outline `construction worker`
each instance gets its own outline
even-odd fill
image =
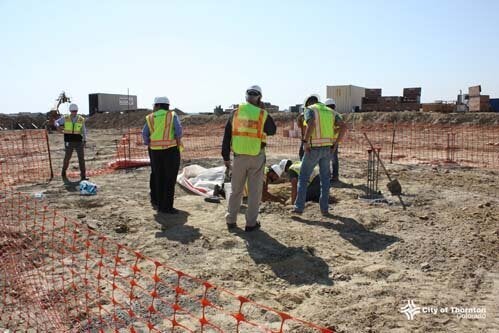
[[[76,150],[78,158],[80,173],[80,180],[87,180],[84,155],[84,149],[86,142],[86,135],[85,118],[78,114],[78,108],[77,104],[72,103],[69,107],[70,114],[62,116],[54,122],[54,124],[57,130],[62,130],[64,134],[65,155],[64,157],[61,175],[64,182],[68,181],[66,173],[74,150]]]
[[[182,127],[179,118],[174,111],[170,111],[170,100],[166,97],[156,97],[154,100],[153,112],[146,116],[146,123],[143,128],[142,133],[144,144],[148,146],[151,165],[150,187],[151,205],[161,213],[170,214],[177,214],[178,210],[173,207],[174,202],[175,186],[177,176],[180,164],[180,154],[182,146],[181,140],[182,136]]]
[[[331,166],[332,172],[331,179],[331,183],[338,182],[339,180],[339,167],[338,150],[339,144],[343,139],[344,135],[346,132],[346,125],[343,120],[343,117],[339,113],[335,111],[336,107],[336,103],[333,98],[329,98],[324,101],[324,104],[333,110],[335,118],[334,125],[335,123],[334,140],[334,144],[332,150],[332,161]]]
[[[280,166],[276,164],[272,165],[272,166],[264,168],[264,172],[262,192],[262,202],[271,201],[283,203],[286,201],[284,199],[278,196],[274,195],[268,191],[268,185],[277,182],[280,178],[283,172]],[[248,182],[246,182],[243,193],[243,198],[248,198]]]
[[[248,207],[246,213],[246,222],[245,231],[249,232],[260,229],[260,223],[257,221],[262,192],[265,162],[266,158],[264,136],[275,135],[276,129],[274,121],[263,107],[262,98],[262,89],[255,84],[246,90],[246,102],[238,106],[226,123],[222,145],[222,156],[226,167],[231,169],[230,150],[234,152],[231,181],[231,193],[229,197],[226,218],[227,227],[230,231],[236,227],[237,217],[241,204],[245,183],[248,182]]]
[[[319,202],[320,194],[320,185],[319,166],[314,167],[311,175],[308,180],[306,196],[306,201],[310,201]],[[297,195],[298,180],[299,178],[302,162],[301,161],[293,163],[289,166],[288,171],[288,176],[290,180],[291,186],[291,203],[295,202]]]
[[[301,141],[299,150],[299,154],[300,162],[303,158],[304,152],[303,145],[303,141],[305,133],[306,125],[304,119],[304,112],[301,112],[298,116],[296,120],[298,128],[300,129],[301,137]],[[307,99],[311,97],[316,97],[318,101],[320,99],[319,95],[313,94],[309,96],[308,96],[304,102],[303,107],[305,111],[305,105],[307,101]]]
[[[331,155],[331,148],[334,142],[334,122],[335,118],[332,110],[320,102],[317,95],[311,95],[305,99],[304,121],[306,125],[303,141],[304,155],[302,161],[298,183],[298,191],[292,212],[296,214],[301,214],[304,210],[309,179],[313,172],[315,166],[319,165],[320,182],[321,186],[320,197],[319,203],[321,212],[324,216],[329,214],[330,165]]]
[[[270,167],[265,167],[266,170],[264,178],[264,182],[262,192],[262,202],[271,201],[282,203],[285,202],[284,198],[277,196],[273,194],[268,191],[268,185],[277,182],[283,174],[283,171],[279,165],[275,164]]]

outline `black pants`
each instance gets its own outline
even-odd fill
[[[86,172],[84,154],[84,146],[83,142],[65,142],[65,154],[63,162],[62,173],[63,178],[66,176],[66,172],[69,166],[70,160],[72,156],[74,150],[76,150],[78,158],[80,173],[82,179],[86,177]]]
[[[320,177],[318,176],[317,175],[307,187],[307,191],[306,200],[307,201],[319,202],[320,196],[320,189],[321,191],[320,184]]]
[[[150,150],[151,172],[150,182],[151,202],[158,206],[158,211],[166,211],[173,208],[175,189],[175,185],[178,172],[180,165],[180,153],[177,146],[164,150]]]

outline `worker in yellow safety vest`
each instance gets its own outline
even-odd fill
[[[88,180],[86,173],[84,153],[84,149],[86,142],[86,135],[85,118],[78,114],[78,105],[73,103],[69,107],[70,115],[65,115],[55,121],[54,125],[58,130],[62,130],[64,134],[65,155],[64,157],[61,175],[64,182],[68,181],[66,173],[74,150],[76,150],[78,158],[80,173],[80,180]]]
[[[309,179],[315,167],[319,164],[319,171],[321,188],[320,195],[319,204],[321,212],[325,216],[329,214],[330,165],[331,157],[332,154],[331,149],[334,144],[334,138],[335,118],[332,110],[322,103],[320,103],[317,95],[311,95],[306,98],[304,105],[304,123],[306,126],[304,136],[302,140],[303,144],[304,154],[302,161],[298,183],[297,195],[292,213],[301,214],[304,210]]]
[[[231,169],[231,193],[228,199],[228,205],[226,219],[228,229],[232,230],[236,227],[237,217],[241,204],[245,183],[248,182],[248,207],[246,211],[246,222],[245,231],[250,232],[261,228],[258,219],[259,206],[262,195],[263,179],[264,173],[266,136],[275,135],[276,127],[272,118],[264,108],[262,101],[262,89],[255,84],[246,90],[246,103],[240,104],[233,112],[225,127],[222,145],[222,156],[226,167]],[[233,165],[231,165],[230,154],[231,150],[234,154]]]
[[[180,153],[182,149],[182,127],[178,116],[174,111],[170,110],[170,100],[166,97],[156,97],[154,101],[153,112],[146,116],[146,123],[143,128],[142,133],[144,144],[148,146],[148,150],[151,164],[150,187],[150,197],[153,208],[164,214],[177,214],[178,210],[173,207],[174,201],[175,185],[180,163]]]
[[[269,192],[269,184],[276,183],[281,177],[284,171],[279,165],[275,164],[264,168],[264,172],[262,192],[262,196],[261,201],[263,202],[270,201],[282,203],[285,203],[285,199],[279,196],[273,194]],[[243,192],[243,198],[247,198],[249,193],[248,186],[248,182],[246,182]]]
[[[307,185],[306,201],[319,202],[320,194],[320,186],[319,167],[315,166],[309,178]],[[291,187],[291,203],[295,202],[297,195],[298,181],[300,174],[301,167],[302,161],[292,163],[288,170],[288,177],[290,181]]]
[[[324,104],[333,110],[334,115],[335,119],[334,123],[335,125],[334,138],[334,144],[332,148],[332,153],[331,166],[332,172],[330,181],[332,185],[339,180],[339,168],[338,149],[339,145],[342,141],[347,129],[347,127],[344,121],[342,116],[336,111],[336,103],[333,98],[329,98],[324,101]]]

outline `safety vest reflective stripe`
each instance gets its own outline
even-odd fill
[[[156,146],[154,147],[163,146],[176,145],[176,139],[172,139],[174,140],[157,140],[151,141],[151,146]]]
[[[315,132],[315,136],[311,137],[312,144],[313,142],[320,140],[317,138],[321,138],[321,120],[320,113],[317,109],[313,109],[315,118],[316,120]]]
[[[77,118],[76,122],[73,123],[72,118],[70,115],[66,115],[64,118],[65,123],[64,124],[63,134],[74,134],[81,135],[82,129],[84,122],[84,117],[78,115]]]
[[[177,141],[174,136],[174,131],[173,118],[176,114],[172,111],[158,110],[156,112],[156,116],[160,117],[164,115],[165,119],[157,124],[154,119],[155,113],[152,113],[146,116],[146,121],[148,125],[150,132],[150,148],[154,150],[158,150],[165,149],[177,146]],[[160,126],[163,121],[165,125],[160,128],[155,127],[156,125]]]
[[[314,145],[329,144],[333,143],[334,140],[332,139],[325,138],[321,139],[312,139],[312,141]]]

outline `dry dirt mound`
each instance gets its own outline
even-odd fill
[[[360,113],[348,114],[345,119],[351,122],[357,122],[384,123],[388,122],[411,123],[444,124],[450,125],[455,124],[484,125],[499,125],[499,113],[453,113],[449,114],[439,113],[415,112],[366,112],[364,113]]]
[[[15,115],[7,114],[0,114],[0,130],[22,129],[26,129],[41,128],[44,124],[46,120],[46,116],[41,113],[24,113],[22,114],[13,114]]]
[[[447,125],[458,124],[481,125],[499,125],[499,113],[464,113],[460,114],[454,113],[450,114],[415,112],[368,112],[364,113],[357,113],[345,115],[345,119],[349,122],[361,123],[365,122],[372,123],[385,123],[389,122],[408,123],[437,124]],[[142,127],[145,122],[145,117],[151,110],[145,109],[133,110],[135,111],[125,112],[97,113],[88,118],[87,123],[88,128],[99,129],[116,128],[120,129],[127,128]],[[24,128],[34,128],[33,124],[38,127],[42,127],[46,119],[45,115],[41,113],[26,113],[18,115],[0,114],[0,127],[3,129],[20,129],[20,125]],[[224,125],[230,115],[225,114],[221,116],[211,115],[192,115],[177,111],[181,116],[182,122],[184,126],[203,125]],[[294,120],[298,114],[290,113],[279,112],[271,114],[276,122],[282,122]]]

